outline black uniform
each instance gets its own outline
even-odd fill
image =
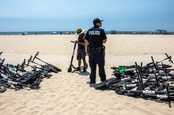
[[[89,52],[89,62],[91,70],[90,79],[90,83],[95,83],[96,81],[96,65],[98,65],[99,69],[99,75],[101,79],[101,81],[105,81],[106,79],[105,68],[104,70],[105,62],[105,56],[104,52],[105,48],[103,45],[103,40],[106,39],[107,39],[104,29],[100,28],[96,26],[95,26],[91,28],[87,31],[85,38],[87,41],[88,39],[89,46],[88,44]]]

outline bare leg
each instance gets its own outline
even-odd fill
[[[83,66],[84,64],[83,71],[84,72],[86,72],[86,70],[88,66],[84,57],[83,62]]]
[[[81,65],[81,60],[78,60],[78,67],[82,66]]]
[[[87,67],[87,64],[85,59],[83,59],[83,63],[84,67]]]

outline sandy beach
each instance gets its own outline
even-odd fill
[[[174,102],[172,102],[172,108],[169,108],[168,103],[162,103],[150,100],[146,100],[141,98],[137,98],[129,97],[121,95],[117,95],[114,91],[104,91],[96,90],[85,83],[89,81],[90,68],[88,68],[86,73],[68,73],[67,70],[69,66],[74,44],[69,41],[77,40],[77,36],[73,35],[28,35],[24,36],[20,35],[0,35],[0,52],[3,51],[1,58],[5,58],[5,63],[15,64],[22,63],[23,59],[27,59],[38,51],[40,52],[39,57],[44,60],[52,64],[57,66],[63,70],[59,73],[54,73],[50,79],[44,79],[41,83],[41,89],[37,90],[30,90],[26,88],[19,91],[15,91],[14,89],[9,89],[5,92],[0,94],[0,115],[129,115],[127,114],[136,115],[174,115]],[[157,62],[165,58],[166,58],[165,53],[166,53],[174,57],[174,35],[107,35],[108,39],[107,43],[105,44],[106,48],[106,65],[105,67],[107,78],[113,77],[111,66],[128,65],[135,64],[136,61],[139,65],[142,61],[144,65],[145,64],[151,61],[151,57],[152,55]],[[73,63],[77,67],[76,53],[75,55]],[[99,83],[101,81],[97,73],[97,82]],[[165,61],[166,64],[170,64],[169,62]],[[174,67],[174,64],[171,64]],[[88,60],[88,56],[86,59]]]

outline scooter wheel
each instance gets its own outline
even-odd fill
[[[38,86],[31,86],[30,88],[34,90],[37,90],[41,88]]]
[[[68,72],[71,72],[72,70],[71,66],[69,69],[68,67]]]
[[[59,68],[53,65],[52,66],[56,71],[60,72],[63,71]]]
[[[0,85],[0,93],[2,93],[6,91],[6,87],[2,85]]]

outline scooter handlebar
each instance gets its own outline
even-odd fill
[[[38,50],[34,57],[32,61],[34,61],[37,56],[39,55],[39,51]]]
[[[32,59],[32,54],[28,60],[27,66],[29,66],[29,64]]]
[[[166,52],[165,54],[169,60],[169,62],[173,63],[172,58],[173,57],[169,56]]]
[[[73,43],[77,43],[75,41],[71,41]]]

